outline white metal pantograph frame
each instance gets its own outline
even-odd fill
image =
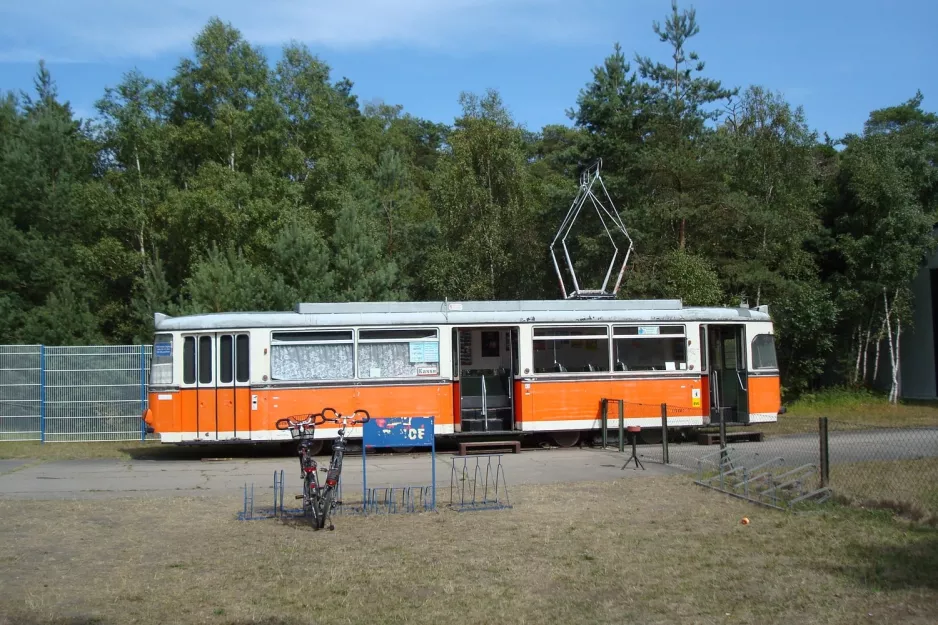
[[[550,246],[551,254],[564,299],[613,299],[619,290],[628,260],[634,245],[599,174],[602,162],[600,158],[596,163],[585,170],[581,175],[578,192]],[[612,257],[603,282],[600,289],[581,289],[567,245],[567,239],[577,218],[588,201],[597,212],[613,248]],[[628,244],[612,290],[607,290],[620,251],[609,225],[623,235]],[[563,256],[573,284],[572,290],[568,291],[557,257],[558,242],[563,250]],[[594,191],[597,181],[608,206]]]

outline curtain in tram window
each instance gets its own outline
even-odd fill
[[[436,374],[438,370],[438,362],[410,362],[410,347],[408,342],[394,342],[392,343],[359,343],[359,377],[368,378],[416,377],[418,373],[418,367],[431,370]]]
[[[352,344],[308,344],[304,345],[272,345],[271,350],[271,379],[282,380],[321,380],[349,379],[354,377],[354,356]]]

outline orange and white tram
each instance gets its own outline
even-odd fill
[[[539,433],[561,446],[572,445],[602,428],[602,399],[624,400],[626,425],[640,425],[645,436],[661,438],[661,403],[669,404],[669,428],[693,428],[725,420],[729,424],[776,422],[780,407],[780,383],[771,320],[766,309],[683,307],[679,300],[547,300],[543,301],[330,303],[302,303],[292,312],[219,313],[177,317],[156,314],[148,408],[142,417],[163,443],[200,443],[289,440],[290,432],[275,429],[277,419],[331,407],[343,413],[362,407],[375,417],[435,416],[436,436]],[[618,428],[616,401],[609,406],[609,427]],[[331,439],[336,434],[326,425],[316,430],[316,438]],[[351,438],[361,437],[361,428],[350,430]]]

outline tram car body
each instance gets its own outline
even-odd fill
[[[333,408],[343,413],[364,407],[374,417],[434,417],[436,436],[539,434],[564,447],[596,434],[602,426],[603,399],[608,399],[607,427],[619,428],[618,400],[622,400],[625,425],[640,425],[647,440],[661,435],[661,404],[668,404],[668,429],[691,429],[724,421],[730,426],[776,422],[780,408],[780,384],[771,319],[766,308],[684,307],[679,300],[561,300],[551,301],[301,303],[291,312],[234,312],[172,317],[156,313],[146,424],[166,444],[288,441],[291,433],[275,429],[277,419]],[[315,432],[316,438],[333,439],[332,427],[322,426]],[[351,429],[350,438],[361,438],[361,428]]]

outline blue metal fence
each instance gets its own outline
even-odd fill
[[[148,345],[49,347],[41,345],[0,345],[0,441],[36,440],[46,442],[141,440],[147,438],[141,416],[147,405],[148,376],[152,347]]]

